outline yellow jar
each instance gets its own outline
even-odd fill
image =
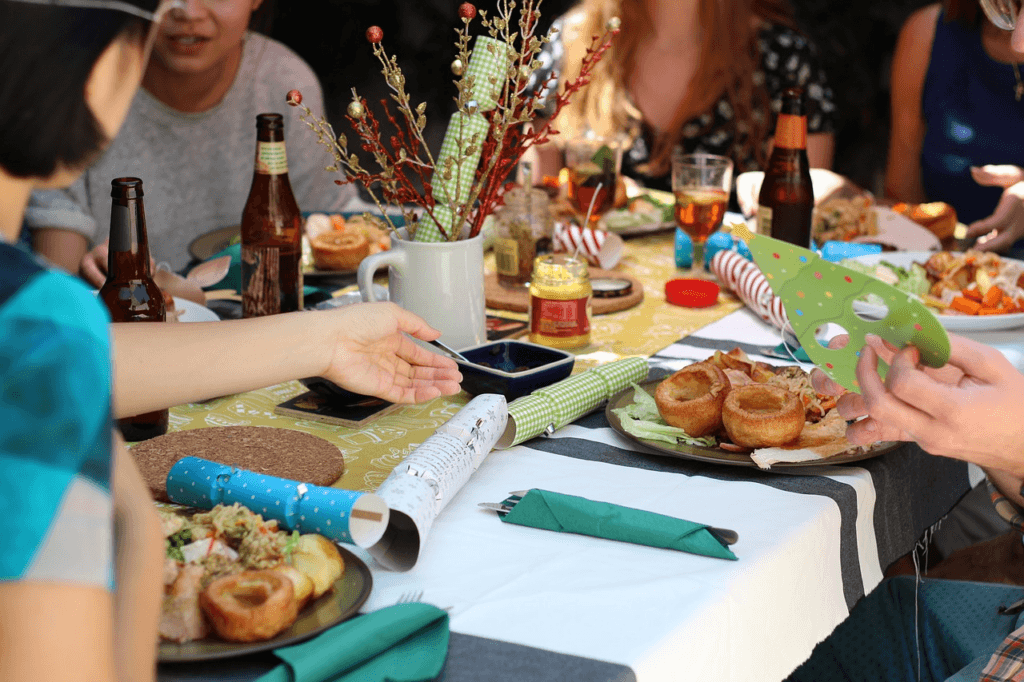
[[[555,348],[578,348],[590,344],[591,288],[587,260],[562,254],[538,256],[535,260],[530,285],[530,328],[529,341]]]

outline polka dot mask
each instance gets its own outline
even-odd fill
[[[822,259],[815,252],[762,235],[754,235],[745,229],[733,234],[746,241],[755,262],[764,274],[774,294],[781,299],[794,333],[811,360],[835,381],[849,390],[860,392],[855,372],[856,363],[868,333],[876,335],[898,348],[911,344],[918,348],[923,364],[933,367],[945,365],[951,355],[948,335],[933,313],[916,297],[876,279]],[[819,332],[830,323],[837,325],[850,336],[848,343],[842,349],[828,349]],[[876,295],[884,304],[867,314],[863,306],[854,307],[854,302],[868,294]],[[882,362],[878,372],[884,378],[887,368]]]

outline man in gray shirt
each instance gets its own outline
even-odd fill
[[[129,175],[143,179],[149,245],[153,258],[178,272],[190,262],[189,243],[200,235],[216,229],[239,224],[252,179],[256,141],[256,114],[267,112],[283,113],[290,181],[301,211],[338,211],[356,193],[351,186],[339,187],[333,181],[338,176],[324,170],[332,161],[327,149],[317,144],[317,137],[298,117],[299,110],[286,104],[287,91],[298,88],[312,110],[324,111],[321,87],[311,68],[286,46],[263,36],[245,31],[248,18],[241,24],[236,56],[215,54],[207,62],[217,68],[211,80],[208,69],[194,68],[197,53],[210,50],[225,40],[227,18],[218,21],[215,10],[201,6],[190,15],[175,17],[164,28],[143,82],[122,128],[104,155],[69,189],[34,191],[25,218],[36,251],[64,269],[77,273],[83,256],[90,247],[107,240],[110,210],[110,180]],[[158,77],[175,68],[170,79]],[[192,92],[181,84],[196,85]]]

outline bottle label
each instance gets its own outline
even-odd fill
[[[496,270],[498,274],[510,276],[519,276],[519,264],[518,243],[516,239],[505,238],[497,240],[494,246],[495,260]]]
[[[775,147],[789,149],[806,149],[807,139],[807,132],[806,117],[789,114],[780,114],[778,117],[775,136]]]
[[[557,338],[582,336],[590,333],[590,325],[588,312],[590,297],[566,300],[557,300],[543,299],[532,295],[531,306],[531,334]]]
[[[759,206],[757,213],[757,226],[756,230],[757,234],[766,235],[771,236],[771,231],[772,219],[773,213],[772,208],[765,206]]]
[[[243,317],[254,317],[294,311],[303,309],[303,278],[300,263],[300,255],[291,253],[275,246],[247,245],[243,244],[241,250],[241,266]]]
[[[260,174],[271,175],[279,175],[288,173],[285,142],[281,141],[277,142],[257,142],[257,147],[255,167],[255,171]]]

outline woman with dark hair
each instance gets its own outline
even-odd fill
[[[775,117],[785,87],[802,86],[806,93],[808,120],[808,156],[812,167],[830,167],[833,153],[832,94],[811,42],[793,27],[792,16],[786,0],[584,0],[552,25],[559,30],[538,57],[542,65],[533,79],[539,84],[554,70],[560,83],[575,77],[593,35],[600,34],[609,18],[620,17],[622,29],[608,54],[597,64],[591,81],[558,116],[559,145],[587,131],[603,136],[627,133],[633,142],[623,158],[623,173],[641,180],[646,186],[668,189],[671,152],[678,145],[688,152],[708,152],[732,157],[737,172],[763,169],[769,154]],[[542,169],[550,175],[560,161],[550,147],[538,151]]]
[[[352,391],[400,402],[422,401],[457,392],[460,377],[454,362],[416,346],[407,335],[430,341],[440,335],[419,318],[391,304],[373,304],[324,313],[299,313],[249,320],[201,324],[113,325],[94,294],[77,279],[48,268],[15,244],[31,191],[69,185],[118,132],[140,83],[157,24],[155,0],[0,0],[0,61],[5,69],[0,84],[0,515],[6,527],[0,559],[0,679],[4,682],[146,681],[154,679],[158,620],[162,594],[163,534],[146,487],[113,427],[112,419],[308,376],[322,375]],[[199,360],[203,370],[187,371]]]
[[[978,249],[1024,254],[1024,177],[1024,84],[1020,67],[1024,54],[1012,47],[1009,32],[998,28],[980,9],[978,0],[947,0],[919,9],[906,20],[897,42],[892,69],[891,104],[892,120],[885,183],[886,194],[895,200],[916,203],[941,200],[953,206],[960,221],[968,224],[970,238],[985,236],[994,230],[999,234],[976,245]]]

